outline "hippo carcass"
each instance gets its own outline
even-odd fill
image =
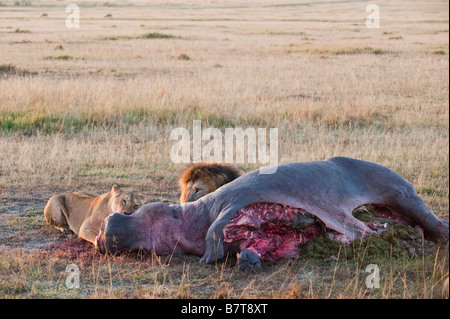
[[[262,174],[257,170],[244,175],[196,201],[179,205],[170,205],[163,203],[152,203],[144,205],[132,215],[112,214],[105,219],[96,241],[96,247],[101,252],[111,252],[142,249],[160,254],[191,254],[202,256],[201,262],[211,263],[218,259],[223,258],[226,253],[242,250],[239,259],[241,268],[260,267],[261,252],[257,248],[261,236],[277,233],[277,226],[282,221],[289,238],[281,237],[293,247],[306,240],[313,239],[318,233],[316,221],[342,243],[347,243],[357,238],[379,233],[383,230],[358,220],[351,214],[355,208],[365,204],[385,207],[392,211],[392,217],[406,221],[423,229],[426,236],[438,242],[448,242],[449,230],[448,221],[440,220],[428,209],[409,182],[391,170],[380,165],[355,159],[340,157],[336,157],[323,161],[319,161],[278,165],[274,174]],[[279,253],[277,257],[290,257],[293,251],[282,245],[285,252]],[[306,220],[303,230],[298,228],[297,216],[304,216]],[[243,229],[235,228],[241,224],[247,228]],[[291,233],[295,227],[298,233]],[[255,239],[257,233],[260,237]]]

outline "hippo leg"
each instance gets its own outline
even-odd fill
[[[242,249],[238,257],[238,265],[239,269],[244,270],[261,270],[261,262],[259,257],[258,254],[248,249],[244,248],[245,249]]]
[[[442,220],[436,217],[426,206],[419,196],[414,192],[413,194],[409,194],[396,199],[391,207],[399,213],[410,218],[425,230],[425,235],[437,242],[442,243],[448,242],[449,238],[449,225],[448,221]]]
[[[221,212],[217,218],[212,224],[209,228],[206,235],[206,249],[205,253],[201,259],[199,263],[211,263],[224,257],[225,253],[223,245],[223,230],[226,225],[232,217],[236,214],[238,210],[244,206],[240,206],[235,204]]]

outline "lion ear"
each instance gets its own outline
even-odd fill
[[[138,200],[139,200],[145,203],[146,199],[144,195],[140,194],[137,195]]]
[[[111,190],[113,193],[117,193],[121,192],[120,186],[119,188],[117,185],[113,185]]]

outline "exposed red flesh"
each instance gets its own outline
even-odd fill
[[[96,243],[97,247],[100,252],[100,253],[104,253],[105,251],[105,249],[103,241],[101,237],[101,232],[100,234],[96,236]]]
[[[373,210],[379,217],[388,218],[395,221],[400,223],[406,226],[409,225],[413,225],[413,222],[408,218],[407,217],[396,212],[390,207],[382,205],[370,204],[370,206]]]
[[[285,205],[268,203],[255,203],[241,209],[229,222],[224,229],[224,238],[225,242],[233,242],[239,240],[243,240],[241,244],[241,249],[246,248],[255,252],[259,255],[261,259],[273,261],[277,260],[281,258],[297,257],[299,254],[298,244],[306,242],[319,236],[321,232],[321,225],[315,224],[301,231],[295,227],[295,220],[298,214],[307,214],[304,210],[290,207]]]
[[[322,227],[320,222],[313,215],[309,214],[303,209],[290,207],[286,205],[270,203],[255,203],[240,209],[224,228],[224,242],[230,242],[241,241],[240,248],[246,248],[255,252],[264,260],[274,261],[283,258],[296,258],[299,254],[299,244],[307,242],[319,236],[322,232]],[[390,207],[377,205],[370,205],[377,215],[384,218],[388,218],[406,225],[412,225],[409,219],[393,211]],[[302,230],[297,228],[295,222],[298,214],[305,215],[313,218],[319,222]],[[330,229],[326,229],[327,234],[330,238],[338,243],[346,245],[350,243],[350,239],[345,235]],[[377,230],[381,234],[389,226],[375,221],[364,223],[373,230]]]

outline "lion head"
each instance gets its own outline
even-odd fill
[[[111,196],[110,200],[111,206],[113,212],[121,213],[127,215],[134,213],[137,209],[145,203],[144,196],[134,191],[122,189],[116,185],[114,185],[111,190]]]
[[[207,163],[198,163],[200,164],[195,164],[187,168],[182,174],[179,180],[179,184],[181,189],[180,204],[187,202],[195,201],[209,193],[214,191],[223,185],[230,182],[240,176],[242,172],[233,166],[225,164]]]

